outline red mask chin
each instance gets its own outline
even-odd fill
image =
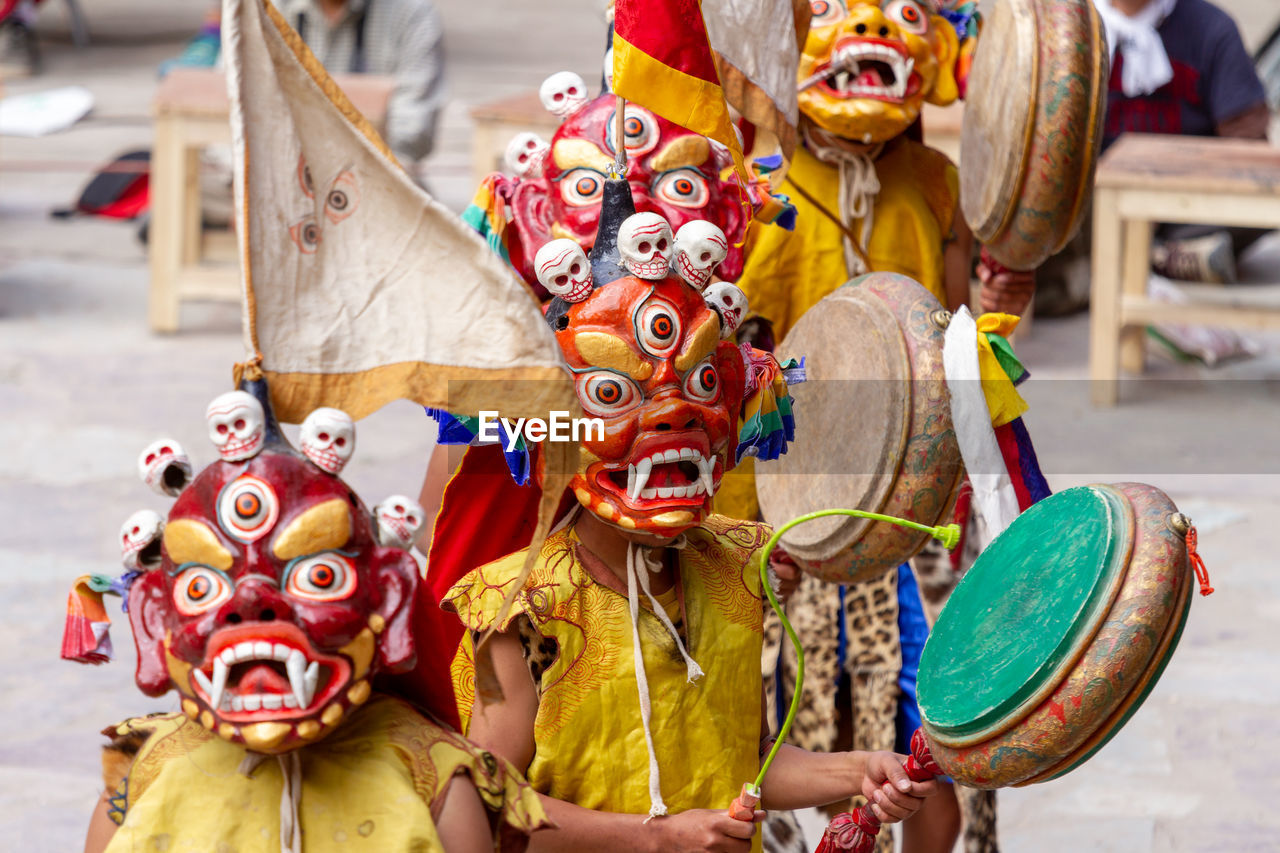
[[[669,538],[699,524],[710,510],[710,501],[734,453],[735,418],[743,387],[742,360],[735,346],[719,341],[719,321],[697,292],[674,277],[654,282],[626,276],[595,291],[591,297],[569,309],[569,325],[556,334],[577,381],[578,394],[587,415],[603,421],[603,435],[594,433],[582,443],[580,469],[570,484],[580,504],[603,520],[622,529]]]
[[[322,738],[370,695],[372,677],[380,670],[401,671],[415,662],[409,620],[418,574],[416,562],[405,551],[376,543],[369,513],[346,485],[291,451],[266,451],[245,464],[212,464],[178,497],[165,528],[162,566],[141,577],[130,592],[130,618],[139,652],[138,685],[153,696],[174,687],[182,696],[182,711],[221,737],[263,753],[282,753]]]
[[[747,224],[736,185],[719,177],[732,163],[727,152],[716,150],[706,139],[632,104],[627,109],[626,131],[628,155],[627,177],[637,211],[662,214],[674,232],[690,220],[703,219],[714,222],[723,229],[730,246],[727,258],[717,267],[717,275],[728,281],[736,280],[744,267],[741,245]],[[510,197],[514,235],[509,254],[527,282],[545,296],[533,270],[535,252],[553,238],[568,237],[589,250],[597,234],[605,165],[614,158],[611,131],[616,97],[601,95],[564,121],[553,136],[544,177],[513,180]]]

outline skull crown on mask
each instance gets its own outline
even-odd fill
[[[323,738],[370,696],[372,678],[380,671],[403,671],[415,662],[410,620],[419,567],[403,547],[378,540],[375,519],[352,490],[338,478],[329,457],[308,458],[289,447],[279,435],[268,437],[266,412],[253,394],[233,392],[210,405],[210,433],[224,458],[204,469],[178,496],[166,521],[136,514],[121,532],[124,551],[135,547],[142,573],[130,586],[128,614],[138,649],[137,685],[151,696],[176,688],[183,713],[220,737],[259,752],[281,753]],[[346,435],[346,459],[354,441],[349,418],[338,410],[320,409],[307,419],[306,434],[329,434],[328,451],[334,452],[335,436]],[[236,439],[257,452],[230,461],[223,446]],[[160,544],[154,563],[147,564],[147,538]]]

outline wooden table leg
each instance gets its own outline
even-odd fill
[[[150,217],[148,248],[150,265],[149,318],[151,328],[158,332],[175,332],[179,325],[179,301],[177,289],[177,277],[181,262],[181,225],[183,209],[184,171],[184,155],[179,132],[172,118],[162,114],[156,117],[155,147],[152,156],[150,182]]]
[[[1095,192],[1092,211],[1093,231],[1090,312],[1090,363],[1091,397],[1095,406],[1114,406],[1118,399],[1118,347],[1121,328],[1119,310],[1121,271],[1122,226],[1115,202],[1115,193],[1099,187]]]
[[[486,176],[492,172],[492,148],[494,144],[492,126],[486,121],[475,121],[472,137],[472,158],[473,184],[478,185]]]
[[[1141,220],[1125,220],[1124,225],[1124,244],[1120,291],[1122,296],[1145,297],[1150,273],[1150,257],[1152,226],[1150,222]],[[1120,362],[1122,369],[1140,375],[1145,367],[1145,325],[1139,324],[1120,328]]]

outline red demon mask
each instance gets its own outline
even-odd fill
[[[594,291],[589,298],[567,308],[567,323],[555,333],[576,380],[578,395],[586,414],[603,420],[603,435],[590,433],[582,443],[580,465],[571,485],[579,502],[597,516],[624,529],[671,537],[698,524],[709,510],[711,499],[725,470],[733,465],[738,413],[743,391],[743,360],[736,346],[721,340],[721,322],[699,293],[675,276],[649,281],[628,274]]]
[[[627,104],[624,125],[628,162],[626,174],[636,211],[661,214],[675,232],[688,221],[702,218],[719,224],[729,241],[728,256],[719,264],[718,275],[727,280],[736,280],[743,268],[741,244],[748,223],[736,185],[719,177],[731,164],[730,155],[704,138],[632,104]],[[515,227],[510,256],[528,283],[537,287],[532,261],[538,249],[553,238],[570,238],[589,250],[595,242],[605,178],[615,153],[613,134],[616,99],[611,95],[600,96],[568,117],[554,134],[540,177],[529,176],[513,181],[510,202]]]
[[[266,449],[242,462],[219,461],[208,467],[179,496],[164,527],[160,565],[142,574],[129,592],[129,616],[138,649],[137,683],[144,692],[156,696],[173,687],[181,694],[183,712],[221,737],[259,752],[280,753],[322,738],[369,696],[372,676],[380,670],[395,671],[413,665],[415,652],[408,625],[418,574],[416,562],[404,549],[379,545],[370,514],[350,487],[282,442],[268,439]]]

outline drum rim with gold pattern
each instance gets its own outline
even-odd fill
[[[805,482],[826,461],[822,455],[842,450],[840,442],[857,442],[860,437],[841,430],[841,423],[819,423],[808,413],[803,431],[785,457],[757,469],[757,491],[763,517],[776,525],[811,511],[841,506],[891,514],[930,525],[942,522],[950,512],[965,475],[952,423],[942,364],[943,334],[950,316],[930,292],[906,276],[881,271],[854,278],[804,314],[778,348],[779,358],[804,354],[810,379],[793,390],[796,407],[805,412],[805,394],[823,395],[824,359],[857,357],[849,342],[828,340],[821,334],[825,310],[853,306],[867,326],[882,329],[896,327],[895,343],[904,368],[894,379],[902,384],[899,391],[905,403],[901,412],[868,418],[896,464],[889,465],[887,487],[851,503],[849,493]],[[782,544],[807,573],[833,583],[852,583],[878,576],[917,554],[929,535],[879,522],[854,519],[800,526],[783,538]]]
[[[1078,230],[1086,211],[1101,143],[1109,69],[1109,54],[1101,21],[1090,0],[1002,0],[994,6],[980,37],[969,79],[961,144],[960,194],[962,211],[975,236],[998,262],[1012,269],[1031,270],[1062,249]]]
[[[946,773],[962,784],[985,789],[1027,784],[1060,776],[1082,763],[1108,741],[1142,704],[1173,653],[1188,613],[1191,581],[1185,538],[1173,522],[1178,510],[1162,491],[1141,483],[1072,488],[1042,501],[1013,523],[970,569],[936,623],[921,659],[917,696],[934,758]],[[974,660],[982,632],[1013,631],[1012,637],[1025,637],[1030,625],[1000,618],[1013,606],[1043,621],[1050,606],[1043,602],[991,601],[991,584],[1025,592],[1041,582],[1027,575],[1019,585],[1016,568],[1000,557],[999,542],[1016,543],[1037,525],[1048,523],[1069,535],[1089,535],[1080,519],[1059,511],[1083,493],[1118,511],[1110,517],[1119,523],[1103,532],[1122,560],[1116,585],[1102,577],[1113,571],[1109,564],[1080,568],[1096,570],[1105,582],[1106,607],[1089,609],[1071,627],[1077,635],[1061,648],[1053,666],[1036,673],[1035,681],[1018,687],[1016,696],[989,716],[947,706],[947,699],[975,690],[954,676]],[[1026,558],[1051,587],[1051,572],[1072,569],[1054,561],[1055,554],[1030,553]],[[985,659],[981,665],[991,673],[1000,673],[1006,661]],[[988,606],[974,594],[986,585]],[[991,703],[981,696],[975,696],[975,706]]]

